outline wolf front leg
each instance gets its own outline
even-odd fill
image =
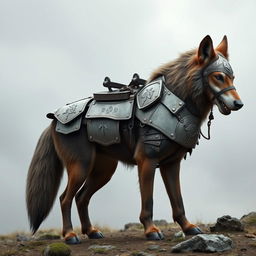
[[[185,211],[182,198],[180,186],[180,164],[181,158],[170,163],[160,166],[161,175],[163,179],[166,188],[171,204],[173,213],[173,217],[174,221],[178,223],[181,227],[183,231],[186,235],[193,235],[200,234],[203,232],[195,225],[190,223],[187,219],[185,215]]]
[[[153,187],[155,172],[156,165],[156,161],[152,159],[147,158],[143,153],[143,151],[137,151],[135,157],[136,155],[136,160],[138,165],[138,169],[140,189],[141,195],[141,207],[140,220],[144,227],[145,235],[148,240],[162,240],[164,237],[160,229],[156,227],[153,223]]]

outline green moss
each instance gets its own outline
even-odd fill
[[[256,225],[256,216],[252,216],[249,218],[248,219],[246,222],[246,224],[252,225]]]
[[[67,256],[71,255],[71,250],[69,246],[63,243],[53,243],[49,245],[43,250],[43,255],[46,256]]]
[[[106,249],[102,248],[96,248],[92,250],[94,251],[92,252],[100,254],[105,254],[107,252]]]

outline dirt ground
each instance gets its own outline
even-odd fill
[[[180,231],[178,227],[167,227],[162,229],[165,236],[165,239],[161,241],[148,241],[144,238],[142,230],[112,231],[108,231],[104,233],[105,237],[104,239],[96,240],[91,240],[82,236],[82,240],[81,244],[70,246],[72,252],[71,255],[76,256],[98,256],[103,255],[110,256],[136,256],[179,255],[194,256],[198,255],[205,256],[209,256],[209,253],[190,252],[184,253],[171,253],[171,247],[177,244],[177,241],[173,241],[174,233]],[[62,242],[62,239],[52,240],[35,240],[19,242],[16,241],[16,236],[0,236],[0,256],[37,256],[42,255],[42,250],[51,243]],[[256,229],[244,232],[231,232],[227,233],[223,232],[221,233],[229,237],[233,240],[233,250],[221,253],[215,253],[212,255],[241,256],[256,256],[256,239],[252,237]],[[107,251],[103,250],[98,250],[90,249],[88,248],[93,245],[112,245],[114,248]],[[209,227],[202,225],[201,227],[205,233],[209,233]],[[190,238],[189,236],[184,239]]]

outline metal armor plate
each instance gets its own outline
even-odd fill
[[[140,121],[141,123],[146,124],[153,127],[161,132],[170,139],[187,148],[194,148],[198,140],[200,129],[201,124],[199,119],[195,116],[194,116],[185,108],[182,109],[177,116],[167,109],[162,103],[158,103],[158,104],[154,106],[148,110],[144,111],[139,109],[136,110],[136,116]]]
[[[170,139],[187,148],[194,148],[198,140],[200,129],[201,124],[199,118],[191,114],[186,108],[185,103],[174,94],[170,91],[164,86],[163,95],[159,103],[154,105],[147,109],[136,109],[135,115],[139,119],[141,123],[146,124],[153,127],[161,132]]]
[[[173,140],[175,140],[175,132],[178,120],[177,120],[176,116],[171,113],[162,103],[158,103],[158,104],[151,107],[150,109],[146,110],[137,109],[135,114],[138,119],[139,119],[141,123],[146,124],[155,128],[160,131],[169,138]]]
[[[137,105],[139,109],[145,109],[147,108],[157,101],[161,97],[162,87],[163,87],[162,84],[163,83],[162,78],[155,80],[144,86],[137,94]]]
[[[205,69],[203,73],[204,76],[208,76],[210,73],[215,72],[222,72],[226,74],[230,77],[232,78],[233,76],[233,71],[231,66],[227,59],[222,56],[223,55],[218,54],[218,59],[213,62],[208,66]]]
[[[81,126],[81,122],[82,118],[80,117],[77,118],[66,124],[63,124],[59,121],[57,121],[56,127],[56,131],[63,134],[68,134],[79,130]]]
[[[120,142],[119,125],[119,121],[103,118],[99,119],[91,119],[87,120],[87,127],[88,137],[89,141],[98,143],[102,145],[106,146]]]
[[[177,142],[182,145],[189,148],[194,148],[199,138],[201,123],[200,119],[193,115],[186,109],[184,108],[180,113],[179,118],[179,122],[177,123],[176,132],[175,130],[176,138],[176,142]]]
[[[88,110],[86,116],[87,119],[98,118],[106,118],[116,120],[127,120],[131,118],[133,111],[134,99],[128,99],[130,100],[122,101],[102,102],[93,100],[90,105]]]
[[[89,102],[92,98],[90,96],[89,98],[83,99],[66,105],[60,108],[56,111],[54,113],[55,118],[60,122],[63,124],[66,124],[70,122],[80,115],[85,109],[85,108]]]
[[[174,94],[167,88],[164,85],[164,90],[163,95],[161,99],[161,102],[174,114],[176,114],[184,107],[185,103]]]

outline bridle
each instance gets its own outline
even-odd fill
[[[212,102],[215,100],[219,101],[220,96],[226,92],[232,90],[236,90],[235,86],[233,85],[227,87],[217,92],[209,85],[208,78],[209,75],[214,72],[222,72],[229,76],[229,77],[233,77],[233,71],[231,66],[226,58],[220,54],[218,54],[216,59],[207,66],[205,68],[202,73],[203,79],[203,83],[205,87],[209,88],[213,96],[211,100]],[[208,119],[209,119],[207,123],[208,131],[208,136],[204,135],[200,129],[200,133],[205,139],[210,140],[210,130],[211,122],[214,118],[213,113],[213,107],[212,105],[211,110]]]

